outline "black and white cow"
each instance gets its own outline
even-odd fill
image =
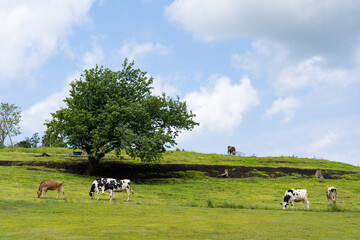
[[[304,210],[307,204],[307,208],[309,209],[309,202],[307,196],[308,196],[307,191],[306,189],[290,189],[285,192],[284,200],[283,203],[279,203],[283,206],[283,209],[286,209],[287,205],[291,204],[293,209],[294,207],[294,202],[301,202],[301,200],[304,204]]]
[[[333,201],[332,202],[333,207],[335,205],[336,205],[337,192],[337,188],[333,187],[329,187],[327,190],[326,194],[328,203],[327,204],[329,208],[329,200]]]
[[[116,180],[112,178],[101,178],[93,181],[89,194],[92,200],[95,192],[97,193],[97,200],[99,200],[99,195],[100,189],[102,190],[102,194],[104,194],[105,186],[106,182],[112,180]]]
[[[103,178],[95,180],[94,180],[91,188],[89,194],[92,200],[95,191],[97,192],[98,196],[97,201],[99,198],[99,193],[101,188],[103,195],[105,191],[106,191],[110,193],[110,201],[112,201],[115,197],[115,192],[120,192],[126,190],[127,194],[127,201],[129,200],[130,192],[130,191],[134,194],[133,190],[131,186],[131,181],[127,179],[121,180],[119,180],[111,178]]]

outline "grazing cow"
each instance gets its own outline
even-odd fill
[[[328,203],[327,204],[329,208],[329,200],[333,201],[332,202],[332,206],[336,205],[337,192],[337,188],[333,187],[329,187],[327,190],[326,194]]]
[[[39,188],[37,192],[38,198],[43,195],[44,191],[45,193],[45,199],[47,196],[47,190],[57,190],[57,195],[56,199],[58,199],[60,192],[62,193],[64,201],[65,200],[66,200],[62,186],[63,186],[63,182],[62,181],[48,180],[43,180],[40,184]]]
[[[234,146],[228,146],[228,151],[227,151],[229,156],[230,155],[232,155],[230,154],[235,155],[236,154],[236,150]]]
[[[94,181],[90,190],[89,194],[92,200],[95,191],[97,192],[98,196],[97,201],[99,198],[99,188],[101,188],[103,194],[105,190],[106,191],[110,193],[110,203],[115,197],[115,192],[120,192],[126,190],[127,194],[127,201],[129,200],[130,192],[130,191],[134,194],[133,190],[131,186],[131,181],[127,179],[121,180],[119,180],[111,178],[102,178]]]
[[[309,209],[309,202],[307,196],[307,190],[305,189],[290,189],[285,192],[285,194],[283,203],[279,203],[283,206],[283,209],[287,209],[286,208],[289,203],[293,206],[291,207],[294,208],[294,202],[301,202],[301,200],[304,204],[304,211],[307,204],[307,208]]]
[[[101,179],[94,180],[91,187],[89,194],[92,200],[95,192],[97,193],[97,200],[99,200],[99,197],[100,189],[102,190],[102,194],[104,194],[105,188],[105,183],[106,185],[107,181],[114,180],[116,179],[110,178],[99,178]]]

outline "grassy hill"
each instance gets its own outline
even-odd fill
[[[100,176],[110,175],[114,177],[143,178],[171,177],[178,176],[176,172],[192,170],[197,171],[204,172],[209,176],[218,176],[227,168],[231,177],[248,177],[252,176],[267,177],[274,177],[298,174],[304,177],[309,177],[313,176],[316,170],[322,170],[323,175],[327,178],[340,178],[345,177],[349,178],[360,179],[360,167],[355,166],[348,164],[321,159],[311,159],[286,156],[274,157],[247,157],[217,154],[206,154],[193,152],[177,151],[166,151],[161,162],[145,164],[141,163],[139,159],[132,159],[124,153],[119,157],[112,153],[106,155],[100,162],[100,167],[97,175]],[[72,150],[64,148],[34,148],[28,149],[14,148],[5,148],[0,150],[0,165],[7,161],[13,162],[15,161],[30,165],[43,165],[48,167],[61,168],[65,169],[71,172],[81,173],[85,171],[87,162],[86,156],[77,157],[72,155]],[[40,157],[45,151],[52,157]],[[131,171],[133,174],[126,174]]]
[[[325,160],[290,157],[271,157],[267,158],[245,157],[175,151],[165,153],[162,163],[145,165],[124,155],[121,160],[110,154],[102,161],[105,167],[108,161],[136,166],[199,165],[214,166],[251,167],[257,169],[266,167],[298,169],[321,169],[330,171],[347,171],[352,173],[342,175],[337,179],[319,179],[299,174],[292,174],[275,177],[263,176],[261,170],[258,175],[241,178],[215,178],[198,171],[188,170],[160,178],[155,177],[133,180],[134,195],[130,195],[130,202],[125,202],[127,194],[117,193],[114,201],[110,203],[108,193],[101,195],[99,201],[91,200],[88,194],[91,184],[95,177],[72,173],[62,168],[49,168],[41,164],[37,166],[25,165],[0,166],[0,239],[182,239],[358,239],[360,232],[360,194],[359,167]],[[45,149],[0,149],[0,162],[11,161],[34,163],[83,163],[82,158],[69,158],[69,151],[65,149],[56,149],[58,155],[54,155],[54,149],[46,149],[52,157],[38,157]],[[282,210],[280,204],[285,192],[288,188],[306,188],[309,194],[310,210],[303,210],[303,203],[295,203],[295,210],[290,209]],[[68,201],[55,200],[56,192],[48,192],[48,199],[37,199],[36,191],[42,179],[54,179],[64,181],[64,190]],[[330,185],[339,188],[337,207],[328,208],[325,193]],[[138,167],[128,171],[138,171]]]
[[[209,154],[181,151],[168,151],[163,154],[163,159],[158,163],[163,164],[192,164],[215,165],[241,166],[254,167],[284,167],[291,168],[314,169],[322,169],[360,172],[360,167],[339,162],[331,161],[324,159],[317,159],[301,158],[294,156],[266,157],[260,157],[252,156],[248,157],[217,154]],[[73,151],[74,150],[63,148],[11,148],[0,148],[0,161],[6,160],[17,161],[56,161],[60,162],[67,161],[71,161],[77,158],[69,158]],[[104,161],[109,160],[124,160],[128,163],[139,163],[139,159],[132,159],[124,153],[120,157],[116,157],[114,153],[110,153],[105,156]],[[40,158],[39,156],[45,152],[52,156],[50,158]]]

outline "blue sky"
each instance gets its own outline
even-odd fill
[[[163,92],[173,97],[179,96],[195,114],[200,125],[191,132],[184,132],[177,140],[179,149],[207,153],[226,153],[227,145],[233,145],[246,155],[267,156],[290,156],[323,158],[358,165],[360,164],[360,76],[360,5],[359,1],[277,0],[179,0],[175,1],[155,0],[130,1],[116,0],[73,0],[53,1],[45,0],[19,1],[0,1],[0,101],[20,106],[22,110],[21,134],[14,139],[20,141],[36,132],[42,133],[46,128],[42,125],[49,116],[63,105],[62,101],[68,94],[70,81],[78,78],[84,69],[93,67],[97,64],[116,70],[120,68],[125,57],[135,61],[136,66],[155,78],[154,95]]]

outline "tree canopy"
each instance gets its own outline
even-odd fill
[[[13,104],[3,103],[1,103],[0,106],[0,147],[4,146],[5,140],[5,139],[8,135],[11,141],[11,136],[15,136],[21,133],[20,130],[19,124],[21,120],[21,112],[20,107],[17,106]]]
[[[107,153],[115,149],[118,153],[123,149],[132,157],[139,157],[142,161],[146,162],[159,160],[166,148],[176,145],[175,139],[182,130],[190,130],[198,124],[192,119],[196,116],[188,110],[185,102],[181,102],[179,98],[174,99],[163,94],[159,96],[153,96],[151,91],[153,79],[139,69],[134,69],[134,62],[128,63],[126,58],[120,71],[113,71],[107,68],[97,66],[91,69],[84,71],[79,80],[74,80],[71,84],[70,94],[64,101],[67,106],[52,114],[52,120],[46,122],[47,132],[53,141],[57,138],[64,139],[73,148],[77,148],[87,151],[89,162],[88,174],[94,173],[100,159]]]

